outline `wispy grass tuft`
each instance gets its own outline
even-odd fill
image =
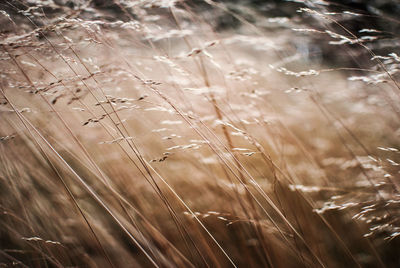
[[[370,1],[368,8],[317,1],[277,1],[269,3],[225,1],[24,1],[17,0],[0,3],[0,266],[43,267],[383,267],[396,267],[399,263],[398,249],[400,236],[399,209],[400,199],[399,88],[400,52],[398,48],[400,22],[377,1]]]

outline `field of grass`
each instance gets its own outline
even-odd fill
[[[80,1],[10,1],[0,2],[0,267],[400,267],[400,229],[400,82],[399,19],[376,8],[366,11],[324,1],[272,1],[261,8],[239,1],[110,0]],[[281,13],[267,12],[281,9]]]

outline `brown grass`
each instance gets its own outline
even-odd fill
[[[31,4],[22,0],[1,3],[0,73],[0,264],[5,267],[275,267],[395,267],[400,264],[398,253],[400,228],[399,223],[399,93],[398,70],[400,59],[393,45],[399,36],[379,29],[352,32],[351,18],[364,15],[335,5],[335,14],[325,5],[304,6],[289,17],[265,17],[253,9],[228,3],[205,1],[206,9],[181,1],[116,1],[103,8],[89,1],[70,7],[42,1]],[[219,19],[224,16],[241,22],[239,28],[216,31]],[[327,60],[326,51],[337,57],[335,62]],[[374,19],[389,23],[383,16]]]

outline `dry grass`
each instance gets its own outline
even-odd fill
[[[398,74],[400,62],[398,50],[399,35],[386,29],[367,28],[354,32],[353,18],[363,16],[361,12],[340,6],[294,3],[291,17],[266,17],[249,7],[205,1],[200,7],[184,1],[116,1],[105,7],[97,6],[102,1],[72,1],[74,6],[58,5],[49,1],[8,1],[1,3],[0,98],[0,258],[2,267],[267,267],[395,267],[400,264],[398,253],[400,228],[399,221],[399,119],[400,115]],[[217,31],[221,17],[240,22],[239,28]],[[382,15],[373,19],[395,29],[400,22]]]

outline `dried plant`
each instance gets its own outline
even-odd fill
[[[398,253],[400,230],[400,150],[399,146],[400,92],[399,20],[370,3],[370,9],[362,10],[326,1],[276,1],[259,8],[235,1],[111,0],[10,1],[0,3],[0,264],[5,267],[305,267],[397,267],[400,263]],[[274,15],[280,7],[280,16]]]

